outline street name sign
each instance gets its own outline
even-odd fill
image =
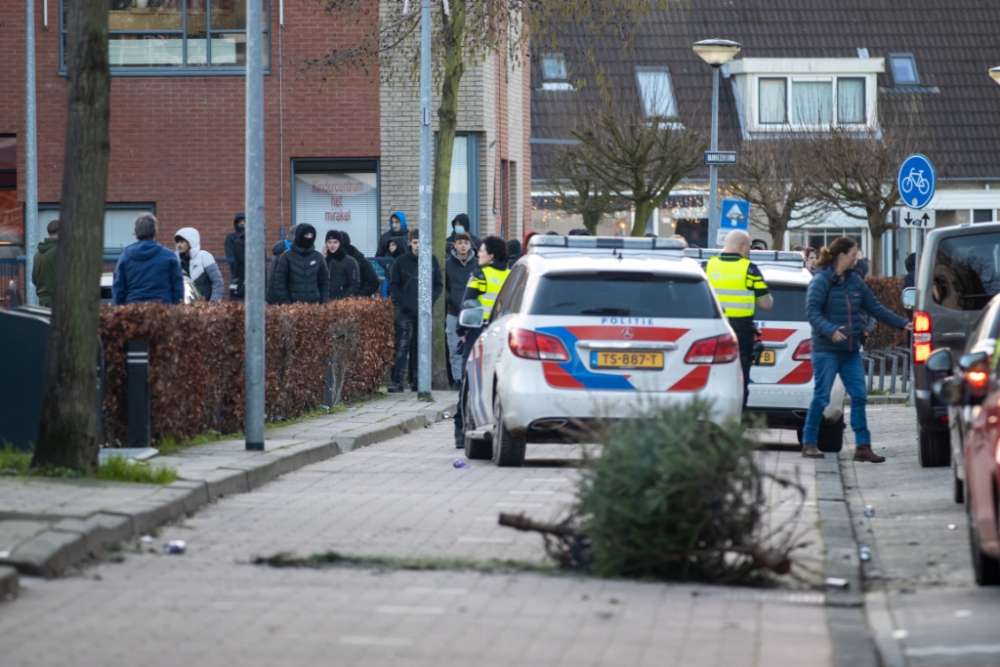
[[[936,222],[936,211],[932,210],[917,210],[903,207],[899,211],[899,228],[926,229],[931,229],[935,228]]]
[[[897,179],[897,186],[904,205],[909,208],[919,210],[924,209],[930,202],[935,192],[936,186],[936,175],[933,165],[927,157],[921,154],[913,154],[906,158],[901,167]]]
[[[710,165],[729,164],[737,164],[737,152],[713,151],[705,151],[703,155],[704,164]]]

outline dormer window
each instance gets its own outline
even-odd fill
[[[544,54],[540,60],[541,69],[542,87],[543,90],[574,90],[573,86],[568,80],[568,72],[565,59],[562,53]]]
[[[637,82],[640,98],[647,117],[672,118],[677,117],[677,108],[672,86],[672,81],[668,67],[636,67],[636,74]]]
[[[810,59],[745,58],[729,63],[729,70],[736,79],[740,102],[744,111],[741,118],[747,138],[759,133],[816,131],[838,126],[858,129],[872,127],[875,121],[875,105],[878,73],[884,71],[884,60],[870,58]]]
[[[913,53],[892,53],[888,55],[894,83],[897,86],[916,86],[920,85],[919,77]]]

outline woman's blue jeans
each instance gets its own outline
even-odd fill
[[[860,352],[819,352],[813,351],[811,356],[814,384],[814,393],[807,415],[803,431],[803,445],[816,445],[824,411],[830,401],[830,393],[836,377],[839,374],[851,399],[851,410],[850,423],[855,435],[856,446],[867,446],[871,444],[871,436],[867,424],[866,412],[867,394],[864,367]]]

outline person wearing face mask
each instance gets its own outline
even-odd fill
[[[326,235],[323,252],[330,275],[330,300],[336,300],[357,295],[360,284],[360,272],[356,260],[348,255],[344,246],[342,232],[335,230],[329,230]]]
[[[200,293],[206,300],[215,301],[221,300],[225,292],[225,284],[215,259],[209,252],[200,249],[200,233],[195,228],[181,228],[175,235],[176,252],[182,267],[183,274],[192,280]]]
[[[472,249],[475,254],[481,245],[481,239],[471,233],[471,224],[469,216],[464,213],[460,213],[451,221],[452,231],[451,235],[446,240],[446,255],[451,253],[454,246],[455,238],[457,233],[465,232],[469,234],[472,241]]]
[[[277,258],[274,273],[276,304],[304,303],[326,303],[330,296],[330,277],[323,255],[314,248],[316,230],[312,225],[301,224],[296,226],[294,239],[289,249]]]
[[[224,246],[226,257],[229,262],[231,279],[229,290],[230,299],[242,301],[245,294],[245,229],[246,225],[244,213],[240,212],[234,217],[233,224],[235,231],[226,236]]]

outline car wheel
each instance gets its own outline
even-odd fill
[[[979,586],[995,586],[1000,585],[1000,559],[995,558],[983,552],[973,518],[970,499],[966,497],[965,501],[969,529],[970,545],[975,581]]]
[[[494,408],[495,428],[492,446],[492,458],[499,467],[518,467],[522,465],[525,457],[526,440],[524,436],[516,437],[505,427],[502,403],[501,403],[498,391],[494,396]]]
[[[947,431],[943,433],[930,431],[930,432],[919,429],[919,458],[922,468],[948,466],[950,462],[950,448],[949,435]]]
[[[819,450],[825,453],[838,453],[842,450],[845,426],[843,415],[838,421],[832,424],[821,424],[817,440],[817,445]]]
[[[462,405],[464,429],[464,444],[466,457],[471,460],[488,460],[492,458],[492,448],[491,444],[487,439],[470,437],[469,433],[478,429],[473,413],[468,407],[468,390],[466,390],[463,395]]]

